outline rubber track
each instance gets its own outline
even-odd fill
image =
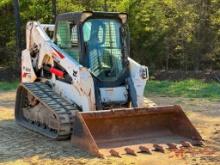
[[[27,92],[33,96],[42,104],[52,113],[56,115],[60,125],[60,129],[55,131],[48,128],[44,128],[42,127],[27,121],[25,118],[20,116],[16,121],[21,125],[24,127],[39,133],[50,138],[57,140],[61,140],[69,138],[71,134],[71,130],[74,118],[74,113],[77,109],[72,105],[62,98],[52,90],[49,86],[44,83],[40,82],[37,82],[33,83],[24,83],[19,86],[23,88],[27,91]]]

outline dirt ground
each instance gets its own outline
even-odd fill
[[[118,164],[122,165],[126,164],[159,165],[181,165],[190,164],[197,165],[206,164],[210,165],[215,164],[220,164],[220,102],[201,99],[176,98],[152,96],[150,98],[157,103],[161,105],[176,104],[181,104],[187,115],[201,134],[205,141],[205,147],[196,147],[179,152],[166,151],[166,154],[157,152],[155,152],[151,155],[143,154],[138,154],[138,156],[124,156],[121,158],[115,158],[111,157],[104,159],[100,159],[92,156],[72,146],[69,141],[53,141],[49,139],[25,129],[17,125],[14,120],[14,109],[15,91],[10,92],[0,92],[0,164],[11,164],[15,165],[36,164],[49,164],[53,165],[64,164],[70,164],[74,165],[77,164],[81,165],[86,164],[94,165],[103,164]]]

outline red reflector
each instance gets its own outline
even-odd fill
[[[26,77],[29,73],[24,72],[23,75],[21,72],[22,77]]]
[[[60,57],[62,60],[64,57],[64,55],[55,49],[53,47],[55,55]]]
[[[51,69],[50,67],[50,72],[55,74],[55,75],[59,77],[63,77],[64,76],[64,72],[52,67]]]

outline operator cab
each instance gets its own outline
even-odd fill
[[[85,48],[85,52],[87,57],[87,65],[93,75],[100,80],[105,81],[116,81],[117,79],[123,71],[124,66],[123,65],[122,46],[122,42],[120,32],[121,24],[118,20],[112,19],[95,19],[91,18],[84,22],[83,26],[82,27],[83,36],[83,40]]]
[[[128,58],[128,40],[126,30],[127,14],[123,13],[100,12],[96,12],[84,11],[86,12],[68,13],[58,15],[56,22],[55,39],[56,44],[71,57],[82,65],[88,68],[94,77],[97,81],[106,82],[106,84],[109,84],[117,82],[126,77],[128,61],[127,56]]]
[[[96,106],[97,109],[103,109],[109,105],[117,107],[121,107],[121,105],[127,105],[129,101],[128,95],[127,84],[129,76],[128,62],[129,48],[129,42],[127,24],[127,14],[123,13],[100,12],[96,12],[84,11],[86,12],[68,13],[62,14],[57,16],[55,33],[55,37],[54,39],[56,44],[73,59],[89,70],[93,78],[95,88]]]

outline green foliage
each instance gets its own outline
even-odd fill
[[[17,87],[19,83],[18,81],[13,81],[15,82],[0,82],[0,91],[4,91],[15,90]]]
[[[154,94],[165,96],[169,96],[173,97],[176,96],[180,97],[197,98],[203,98],[216,99],[220,99],[220,84],[215,82],[207,83],[200,81],[202,80],[197,80],[191,79],[190,80],[186,80],[177,82],[167,81],[149,81],[146,86],[145,95]]]
[[[13,21],[10,20],[14,20],[12,11],[13,9],[13,7],[10,0],[4,0],[0,2],[0,18],[1,16],[0,23],[0,62],[0,66],[11,66],[15,65],[16,61],[15,56],[15,37],[14,39],[15,33],[15,25]]]
[[[22,19],[23,25],[24,27],[26,23],[26,22],[30,20],[35,20],[39,21],[43,23],[51,23],[52,21],[52,7],[51,0],[32,0],[34,1],[27,0],[23,0],[21,1],[20,2],[20,14]]]
[[[220,23],[220,0],[162,0],[115,0],[111,1],[105,0],[57,0],[57,13],[72,12],[86,10],[104,10],[106,1],[108,11],[117,11],[121,12],[126,11],[129,15],[129,22],[131,37],[131,56],[143,64],[148,65],[152,69],[180,69],[184,70],[201,69],[220,69],[220,31],[219,27]],[[8,49],[12,50],[15,49],[15,22],[13,14],[13,6],[11,0],[1,0],[0,5],[0,49],[4,49],[2,55],[5,58],[10,57],[10,61],[13,54],[9,53]],[[43,23],[53,23],[52,8],[52,0],[20,0],[20,10],[22,21],[22,27],[23,45],[25,45],[25,25],[28,20],[38,20]],[[8,65],[5,60],[1,60],[0,65]]]

